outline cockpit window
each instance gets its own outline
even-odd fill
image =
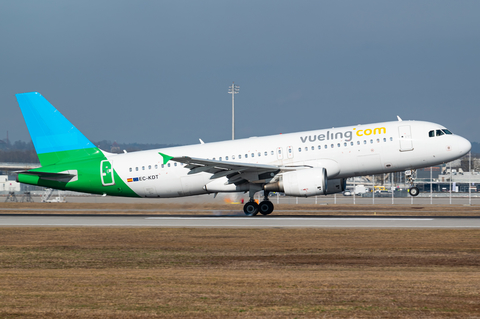
[[[452,134],[449,130],[445,129],[436,129],[438,130],[433,130],[429,131],[429,137],[441,136],[446,134],[448,135],[452,135]]]

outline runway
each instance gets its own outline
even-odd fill
[[[265,217],[261,216],[252,217],[238,216],[156,216],[102,215],[89,216],[69,215],[2,215],[0,219],[0,227],[18,226],[29,227],[161,227],[228,228],[436,228],[441,229],[480,228],[480,218],[476,217],[347,217],[315,217],[283,216],[279,217],[269,216]]]

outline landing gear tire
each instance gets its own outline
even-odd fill
[[[414,197],[418,195],[420,192],[418,188],[417,187],[413,187],[409,189],[409,191],[410,195]]]
[[[263,215],[268,215],[272,213],[274,209],[274,206],[272,202],[270,201],[262,201],[259,205],[259,212]]]
[[[245,214],[248,216],[254,216],[258,214],[259,210],[259,206],[256,202],[252,201],[253,202],[248,202],[245,204],[243,209]]]

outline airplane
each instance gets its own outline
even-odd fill
[[[250,200],[242,207],[246,216],[267,215],[273,212],[274,206],[267,196],[271,192],[282,192],[289,196],[304,197],[337,193],[345,190],[347,178],[359,176],[418,169],[452,161],[467,154],[471,148],[471,143],[463,137],[453,134],[442,125],[423,121],[404,121],[399,117],[394,121],[351,126],[208,143],[200,140],[201,144],[118,154],[109,153],[98,148],[38,92],[15,94],[42,167],[18,172],[17,182],[57,189],[114,196],[153,198],[164,198],[228,192],[248,192]],[[410,195],[415,196],[420,192],[411,179]],[[253,196],[263,190],[263,199],[258,205]]]

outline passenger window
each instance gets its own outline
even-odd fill
[[[163,165],[162,163],[161,168],[164,168],[164,164]]]
[[[135,170],[138,171],[138,167],[136,167]]]
[[[222,157],[219,157],[219,161],[222,161]]]
[[[345,141],[344,146],[347,147],[347,143]]]
[[[328,147],[328,145],[325,145],[324,148],[327,149]]]
[[[238,158],[241,159],[241,155],[239,155]]]
[[[305,147],[305,151],[308,151],[308,147]]]
[[[444,133],[442,130],[436,130],[436,136],[440,136],[445,134]]]
[[[364,144],[367,144],[367,142],[368,141],[364,140]]]
[[[281,154],[281,149],[278,149],[278,154]]]
[[[393,137],[390,137],[390,141],[393,141]]]
[[[254,157],[254,153],[251,153],[251,157]]]
[[[225,157],[228,162],[229,157],[228,159],[228,156]]]
[[[170,163],[168,163],[167,166],[170,167]]]
[[[274,155],[274,151],[272,149],[271,154],[272,155]]]
[[[266,157],[268,155],[267,151],[265,151],[264,154]]]
[[[339,143],[337,143],[337,147],[340,147],[342,145]]]
[[[321,145],[318,145],[318,149],[320,150],[321,149]]]
[[[383,138],[383,142],[386,142],[386,138]]]
[[[377,143],[380,143],[380,139],[377,139]]]
[[[313,147],[312,145],[311,150],[314,150],[314,146]]]
[[[148,169],[151,170],[151,165],[150,166],[149,164]]]
[[[360,145],[360,141],[357,141],[357,145]]]
[[[245,154],[245,158],[248,158],[248,154]]]
[[[214,158],[211,160],[215,160],[215,156]]]
[[[232,159],[234,160],[235,159],[235,155],[232,155]]]
[[[129,172],[132,172],[132,168],[129,168]]]
[[[334,148],[334,144],[331,144],[331,148]]]
[[[177,163],[175,161],[174,166],[177,166]]]
[[[298,152],[302,152],[300,151],[302,150],[300,146],[298,149]]]
[[[354,144],[354,142],[352,141],[350,143],[352,147]]]
[[[142,170],[145,170],[145,166],[142,166]]]
[[[158,164],[155,164],[155,169],[158,169]]]
[[[258,152],[258,157],[262,156],[261,155],[261,152]]]
[[[429,137],[434,137],[435,135],[435,134],[434,130],[430,130],[432,131],[429,131]]]

